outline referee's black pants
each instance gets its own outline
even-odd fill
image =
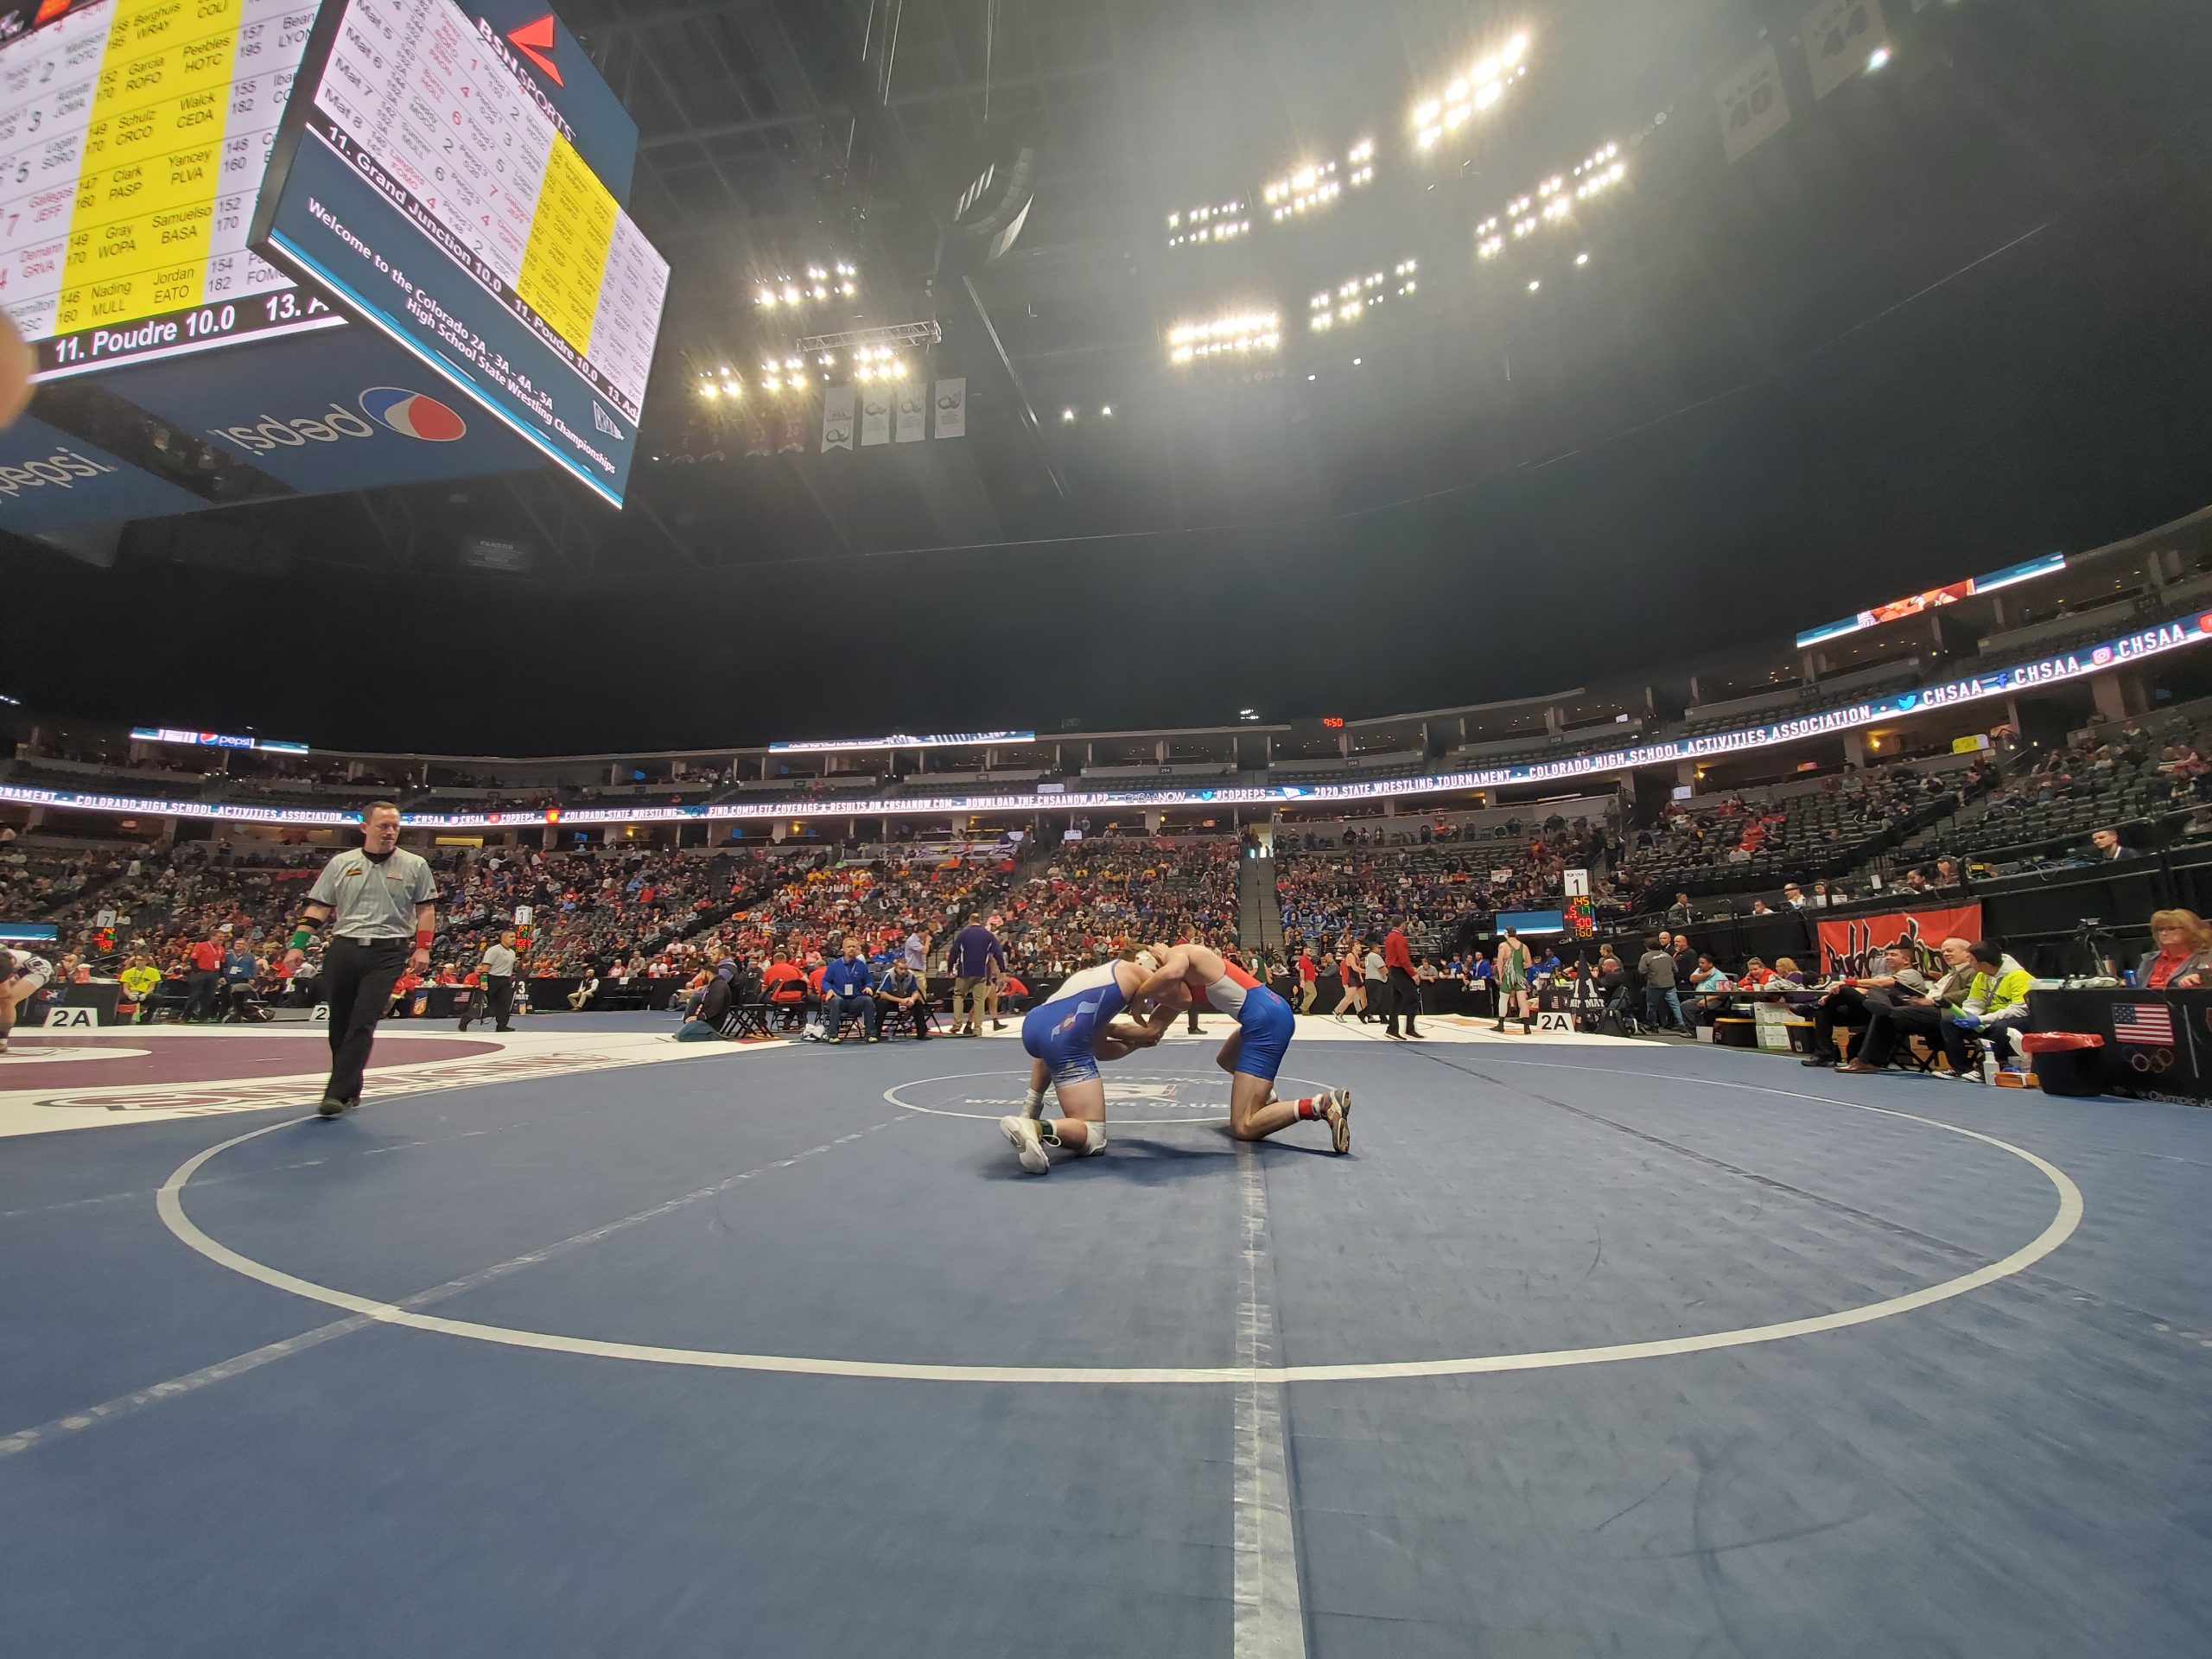
[[[411,943],[405,938],[365,941],[341,936],[334,939],[325,954],[323,983],[329,1008],[328,1039],[334,1060],[323,1097],[353,1103],[360,1098],[365,1071],[378,1020],[388,1006],[394,985],[411,955]]]
[[[1389,971],[1389,1004],[1387,1030],[1391,1036],[1398,1034],[1398,1021],[1401,1012],[1405,1015],[1407,1037],[1417,1037],[1416,1021],[1421,1008],[1419,984],[1414,976],[1400,968],[1393,967]]]

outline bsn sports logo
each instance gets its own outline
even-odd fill
[[[558,87],[566,86],[562,74],[552,56],[556,42],[556,19],[550,12],[543,16],[510,32],[506,38]]]
[[[18,465],[0,466],[0,495],[13,500],[24,490],[54,486],[65,489],[73,489],[78,480],[91,480],[117,471],[115,467],[94,461],[75,450],[62,448],[47,457]]]
[[[468,427],[460,413],[434,398],[408,390],[384,387],[364,391],[358,400],[360,414],[336,403],[316,416],[287,419],[265,415],[258,423],[210,429],[213,435],[233,444],[250,455],[269,454],[276,450],[375,438],[379,428],[403,436],[429,442],[451,442],[466,435]]]

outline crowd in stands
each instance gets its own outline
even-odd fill
[[[1558,907],[1563,901],[1564,871],[1572,868],[1592,871],[1593,899],[1602,910],[1611,906],[1615,891],[1605,870],[1618,841],[1609,825],[1554,815],[1532,825],[1515,820],[1487,830],[1433,833],[1425,825],[1415,832],[1346,828],[1341,850],[1307,854],[1287,849],[1314,844],[1315,831],[1278,839],[1276,884],[1286,949],[1334,944],[1377,933],[1401,918],[1414,948],[1433,954],[1450,946],[1465,919],[1503,911]]]
[[[1645,912],[1660,909],[1669,893],[1770,890],[1785,881],[1839,879],[1995,786],[1995,764],[1979,757],[1960,774],[1936,776],[1903,760],[1866,769],[1851,765],[1823,779],[1816,789],[1795,792],[1753,791],[1727,792],[1708,804],[1669,801],[1657,823],[1635,832],[1617,874],[1623,887],[1635,893]]]
[[[1980,818],[1973,825],[1964,849],[1979,856],[2046,841],[2079,837],[2101,827],[2197,810],[2212,800],[2212,759],[2202,752],[2198,728],[2187,719],[2097,721],[2048,750],[1991,793]],[[2212,833],[2212,811],[2197,812],[2205,823],[2189,826],[2198,834]]]
[[[1002,897],[1000,936],[1016,961],[1034,972],[1058,976],[1093,963],[1129,942],[1178,941],[1194,935],[1210,941],[1234,943],[1237,928],[1238,842],[1226,835],[1185,839],[1109,837],[1064,842],[1030,880]]]

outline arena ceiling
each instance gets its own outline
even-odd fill
[[[1249,643],[1301,658],[1421,621],[1425,643],[1390,654],[1379,708],[1483,694],[1491,680],[1556,683],[1756,632],[2047,546],[2093,546],[2212,500],[2200,386],[2212,359],[2190,275],[2212,255],[2212,146],[2195,81],[2173,71],[2212,49],[2212,16],[2180,0],[2112,9],[2054,0],[1885,0],[1894,57],[1818,99],[1806,87],[1800,0],[563,0],[559,9],[640,124],[635,213],[675,267],[642,463],[619,516],[550,474],[281,503],[134,527],[104,591],[30,555],[58,604],[124,592],[133,618],[169,605],[159,565],[257,584],[273,614],[320,607],[363,574],[437,590],[439,615],[476,637],[521,615],[594,656],[658,638],[713,652],[687,599],[704,593],[764,661],[847,642],[877,661],[910,631],[971,626],[1013,640],[1055,607],[1076,609],[1105,649],[1153,626],[1088,575],[1103,561],[1204,607],[1242,607],[1257,573],[1288,578],[1307,602],[1260,609]],[[804,328],[937,321],[929,372],[969,381],[967,439],[822,454],[816,414],[799,452],[751,456],[728,405],[704,407],[698,383],[785,357],[798,328],[756,302],[760,283],[840,260],[855,267],[857,297],[808,312]],[[1301,160],[1344,156],[1374,139],[1376,177],[1300,224],[1203,247],[1172,245],[1171,212],[1243,200]],[[1618,144],[1626,179],[1572,229],[1477,257],[1484,219],[1605,144]],[[1529,71],[1483,118],[1427,154],[1414,143],[1414,105],[1474,55],[1522,34]],[[1031,149],[1035,203],[1010,251],[987,263],[953,223],[964,184]],[[1740,161],[1724,157],[1715,88],[1767,46],[1783,66],[1789,124]],[[1254,364],[1171,361],[1176,325],[1263,306],[1281,314],[1281,346]],[[1308,295],[1413,261],[1420,290],[1325,334],[1306,328]],[[529,572],[483,575],[464,568],[474,537],[525,548]],[[1435,586],[1438,605],[1404,613],[1362,594],[1388,579]],[[1250,679],[1220,700],[1288,702],[1305,673]],[[1426,642],[1436,618],[1496,615],[1497,632]],[[1100,720],[1217,714],[1164,703],[1081,710]]]

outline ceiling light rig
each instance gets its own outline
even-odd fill
[[[717,366],[702,370],[698,383],[698,394],[702,401],[709,404],[741,402],[745,395],[746,383],[726,363]]]
[[[849,299],[857,296],[857,267],[849,262],[837,261],[830,265],[809,265],[799,276],[784,275],[772,283],[763,282],[757,287],[755,298],[757,310],[798,309],[841,298]]]
[[[1351,146],[1342,160],[1302,163],[1286,175],[1266,184],[1262,193],[1263,204],[1269,208],[1273,220],[1278,223],[1326,208],[1338,200],[1346,189],[1357,189],[1374,181],[1376,146],[1373,139],[1363,139]]]
[[[854,378],[860,382],[903,382],[910,377],[909,366],[898,352],[889,346],[862,346],[852,353]]]
[[[1398,263],[1389,276],[1378,270],[1346,281],[1334,289],[1314,294],[1309,304],[1309,330],[1319,333],[1354,323],[1369,310],[1383,303],[1391,296],[1406,297],[1417,292],[1417,261],[1408,259]]]
[[[1273,312],[1254,312],[1229,315],[1209,321],[1179,324],[1169,331],[1170,362],[1179,367],[1199,359],[1224,356],[1245,357],[1277,351],[1281,343],[1279,315]]]
[[[1217,205],[1201,206],[1167,215],[1167,245],[1170,248],[1217,245],[1240,238],[1249,233],[1249,204],[1239,199]]]
[[[1481,58],[1463,74],[1454,78],[1441,91],[1425,99],[1414,109],[1411,118],[1418,149],[1429,151],[1473,118],[1495,107],[1511,86],[1527,74],[1528,36],[1516,34],[1497,51]]]
[[[1627,164],[1619,159],[1619,144],[1609,142],[1567,173],[1551,175],[1475,227],[1478,258],[1491,261],[1503,253],[1510,240],[1522,241],[1541,231],[1572,223],[1580,205],[1617,188],[1627,177]]]

